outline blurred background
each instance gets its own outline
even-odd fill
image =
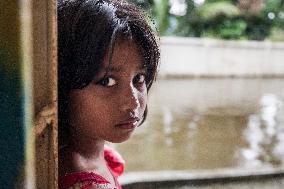
[[[219,170],[229,170],[233,171],[241,170],[256,173],[266,170],[283,170],[284,160],[284,67],[282,62],[284,57],[284,0],[128,0],[138,5],[150,15],[149,21],[153,23],[161,37],[161,63],[159,77],[150,92],[148,118],[145,124],[141,126],[130,140],[122,144],[114,145],[121,153],[126,160],[126,173],[162,171],[184,171],[196,173],[203,171],[210,173]],[[250,187],[280,188],[284,187],[284,181],[281,177],[276,183],[262,184],[256,186],[257,181]],[[234,188],[245,188],[237,184]],[[223,185],[214,188],[227,187]]]
[[[253,188],[284,189],[284,183],[284,66],[283,62],[284,58],[284,15],[283,0],[129,0],[138,5],[150,15],[149,21],[159,34],[161,46],[161,64],[158,79],[149,92],[149,112],[147,121],[138,129],[130,140],[122,144],[110,144],[118,150],[126,160],[126,174],[120,179],[125,188],[148,189],[225,188]],[[0,2],[0,89],[0,152],[1,169],[0,184],[6,188],[53,189],[58,187],[57,162],[58,151],[57,138],[57,44],[56,0],[24,1],[10,0]]]
[[[277,41],[284,41],[284,0],[128,0],[140,6],[144,9],[151,15],[155,22],[159,33],[162,36],[172,36],[170,35],[189,37],[205,37],[225,39],[236,39],[259,40],[263,40],[267,39]]]

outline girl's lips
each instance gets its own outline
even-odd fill
[[[120,127],[119,128],[132,130],[133,129],[137,126],[138,122],[137,120],[135,121],[133,121],[120,124],[117,124],[116,127]]]

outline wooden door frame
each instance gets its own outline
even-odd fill
[[[32,0],[32,14],[33,22],[32,26],[33,36],[33,82],[34,116],[35,120],[33,130],[35,142],[35,181],[36,188],[47,189],[51,189],[58,188],[58,158],[57,109],[57,5],[56,0]]]

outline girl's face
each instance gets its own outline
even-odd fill
[[[82,89],[75,89],[70,92],[69,111],[69,117],[72,136],[79,138],[83,137],[86,139],[105,140],[111,142],[122,142],[128,139],[133,131],[139,124],[142,121],[147,101],[147,90],[145,80],[146,74],[146,70],[143,66],[143,58],[135,42],[127,40],[118,40],[112,56],[111,64],[109,66],[109,59],[108,54],[105,58],[102,67],[94,80],[89,85]]]

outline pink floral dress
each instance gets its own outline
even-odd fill
[[[124,170],[124,163],[125,163],[121,156],[114,150],[107,146],[105,146],[104,151],[104,156],[111,173],[112,173],[115,183],[115,188],[111,187],[110,182],[108,182],[105,178],[100,175],[93,172],[79,172],[67,174],[64,177],[60,178],[60,184],[59,189],[113,189],[122,189],[117,179],[123,172]]]

